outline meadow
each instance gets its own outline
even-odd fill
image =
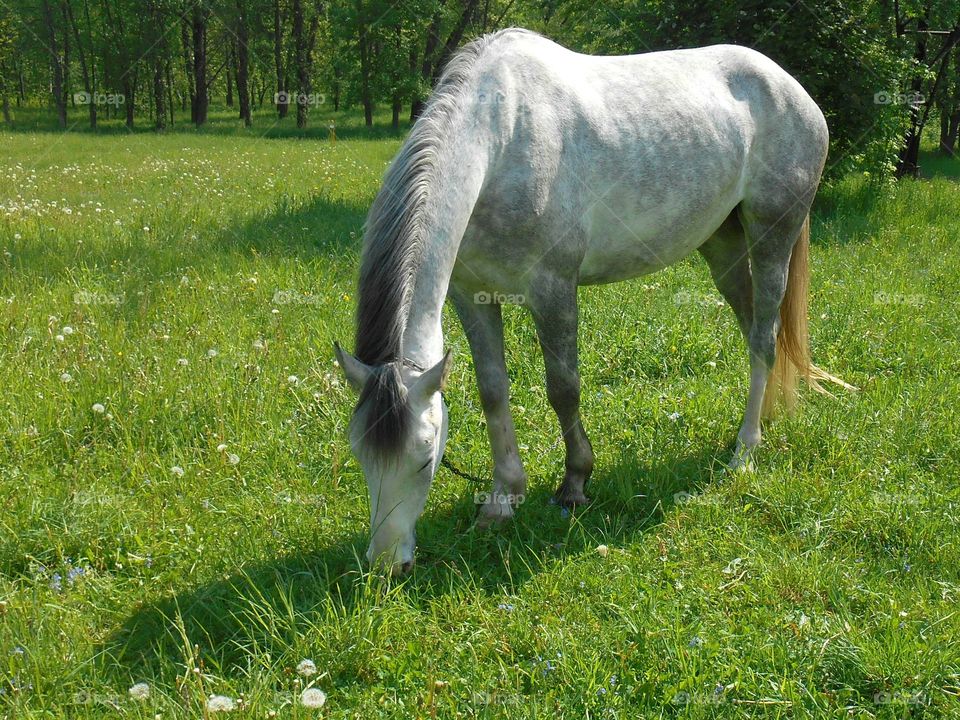
[[[548,502],[562,472],[562,454],[531,321],[520,307],[505,311],[514,412],[531,488],[513,523],[489,532],[474,529],[475,494],[489,489],[440,470],[418,531],[418,565],[409,577],[391,580],[368,573],[362,560],[369,520],[365,484],[344,436],[354,398],[332,360],[335,339],[351,349],[356,271],[364,217],[402,133],[363,130],[355,116],[338,116],[338,141],[330,142],[323,118],[306,137],[288,125],[236,129],[225,113],[204,132],[181,127],[161,136],[105,127],[101,133],[55,133],[37,123],[0,134],[0,718],[206,718],[224,706],[228,717],[314,718],[960,717],[960,332],[957,321],[960,292],[960,163],[929,158],[932,177],[884,185],[853,175],[822,187],[813,217],[811,325],[815,361],[861,389],[832,398],[806,393],[798,414],[769,424],[754,473],[724,474],[746,393],[747,356],[733,319],[698,256],[650,277],[580,292],[584,420],[597,456],[589,507],[571,514]],[[446,396],[452,417],[446,457],[472,474],[488,476],[491,463],[469,351],[450,308],[444,326],[456,362]],[[314,687],[327,696],[323,708],[307,708],[299,698]]]

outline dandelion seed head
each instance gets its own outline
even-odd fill
[[[326,701],[326,694],[321,690],[317,688],[307,688],[301,695],[301,704],[305,707],[315,709],[322,708]]]
[[[298,664],[296,669],[298,674],[305,677],[309,677],[317,673],[317,668],[314,662],[309,659],[304,659]]]
[[[227,696],[219,695],[211,695],[206,704],[207,710],[211,712],[229,712],[234,710],[236,705],[233,699]]]

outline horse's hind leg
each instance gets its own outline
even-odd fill
[[[559,277],[547,272],[542,272],[532,285],[527,304],[533,316],[544,357],[548,398],[559,420],[566,453],[564,480],[555,495],[557,502],[566,507],[588,503],[584,487],[593,469],[594,455],[580,418],[580,380],[578,368],[578,321],[577,290],[576,281]]]
[[[486,525],[507,520],[513,515],[513,505],[521,501],[526,489],[526,476],[519,455],[514,427],[509,406],[509,381],[505,364],[501,307],[496,303],[479,304],[474,297],[451,286],[449,295],[454,304],[470,344],[483,409],[494,462],[492,491],[479,508],[478,524]]]
[[[752,282],[746,237],[736,211],[733,211],[723,224],[698,250],[706,260],[716,287],[733,310],[745,339],[747,339],[753,322]]]
[[[753,317],[747,340],[750,356],[750,386],[746,410],[731,465],[733,469],[751,465],[751,453],[761,440],[760,424],[764,395],[776,358],[777,338],[780,327],[780,309],[787,287],[791,255],[808,213],[810,203],[791,193],[789,200],[783,200],[780,204],[750,203],[746,201],[740,205],[740,220],[745,232],[751,272]]]

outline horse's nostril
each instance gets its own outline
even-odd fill
[[[412,568],[414,564],[413,560],[409,560],[402,563],[401,568],[403,573],[409,572]]]

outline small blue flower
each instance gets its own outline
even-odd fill
[[[698,636],[695,636],[689,641],[688,646],[690,648],[697,648],[702,647],[703,643],[702,639]]]
[[[515,609],[515,605],[508,603],[501,603],[496,607],[500,610],[511,612]]]
[[[62,588],[62,576],[58,573],[54,573],[51,579],[49,584],[50,588],[56,591],[60,591]]]

